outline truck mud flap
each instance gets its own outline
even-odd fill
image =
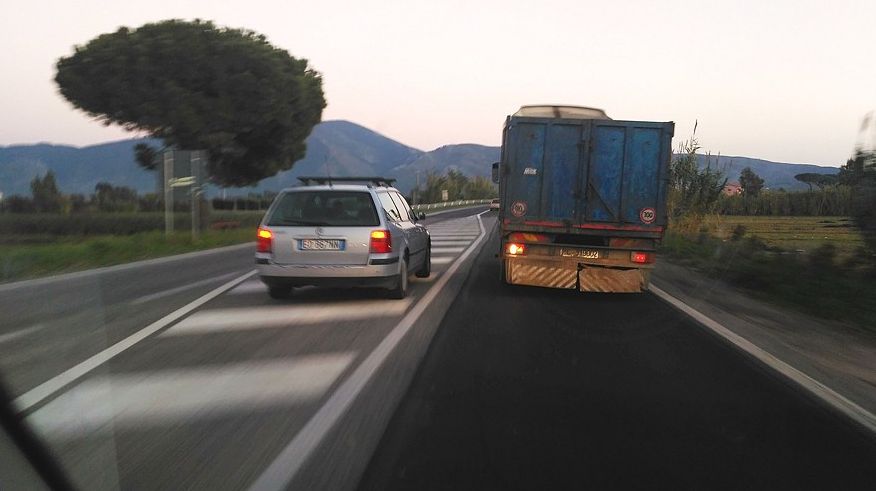
[[[597,292],[640,293],[647,285],[647,276],[644,271],[637,269],[622,269],[598,267],[585,267],[577,273],[579,290],[583,292]]]
[[[551,261],[530,261],[508,260],[506,269],[508,282],[512,284],[567,289],[575,289],[577,284],[577,271]]]

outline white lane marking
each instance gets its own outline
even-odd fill
[[[733,344],[792,381],[871,431],[876,433],[876,416],[857,404],[778,358],[739,335],[651,283],[649,289],[660,298]]]
[[[258,361],[208,368],[204,367],[171,369],[142,373],[109,375],[85,380],[28,416],[27,421],[50,439],[61,439],[92,434],[98,430],[116,427],[140,427],[145,425],[194,420],[207,416],[285,404],[299,404],[312,401],[320,397],[355,359],[356,353],[349,352],[298,357],[287,360]]]
[[[267,293],[267,287],[260,281],[248,281],[243,283],[232,289],[225,294],[229,295],[244,294],[253,293]]]
[[[379,300],[312,303],[283,306],[266,306],[204,310],[193,314],[162,333],[159,337],[164,337],[207,333],[225,331],[238,331],[322,323],[329,322],[338,322],[399,315],[403,314],[410,304],[410,300],[388,302],[384,299]]]
[[[467,245],[472,241],[468,240],[432,240],[431,243],[433,247],[438,246],[438,247],[457,246],[462,246]]]
[[[439,257],[432,257],[430,262],[434,265],[443,264],[447,264],[451,262],[455,259],[455,256],[443,256]]]
[[[139,305],[150,301],[168,296],[204,285],[214,283],[240,274],[239,270],[234,272],[210,278],[205,279],[188,284],[140,297],[130,302],[130,305]]]
[[[11,341],[16,339],[41,330],[47,327],[47,325],[41,323],[31,326],[8,333],[0,335],[0,344],[6,342]]]
[[[19,411],[24,411],[52,395],[74,381],[161,329],[174,322],[255,274],[257,270],[253,270],[218,287],[204,295],[167,315],[111,346],[46,381],[18,397],[13,402],[15,408]]]
[[[425,294],[374,350],[332,394],[327,401],[279,454],[251,486],[249,490],[276,490],[285,489],[305,462],[313,453],[325,436],[348,410],[352,403],[404,337],[466,259],[476,251],[483,240],[485,233],[480,216],[484,212],[476,216],[481,229],[481,235],[433,285]]]
[[[452,254],[461,252],[466,248],[462,247],[434,247],[431,249],[431,253],[436,255],[447,254]]]

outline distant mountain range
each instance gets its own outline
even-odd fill
[[[499,160],[499,148],[472,144],[447,145],[428,152],[412,148],[352,122],[339,120],[324,122],[315,127],[307,141],[308,149],[306,157],[296,163],[292,169],[261,181],[257,186],[246,188],[228,188],[227,195],[238,195],[269,190],[277,190],[297,184],[297,176],[309,175],[364,176],[376,175],[398,178],[397,186],[406,193],[415,186],[418,172],[423,180],[427,172],[443,173],[452,168],[471,176],[489,176],[492,163]],[[139,142],[156,143],[149,139],[130,139],[111,143],[82,147],[46,144],[0,146],[0,192],[6,195],[30,193],[29,182],[36,176],[52,170],[63,193],[91,194],[99,181],[135,188],[139,193],[154,192],[157,184],[155,174],[140,168],[133,159],[133,147]],[[806,172],[830,174],[838,172],[838,168],[805,164],[780,163],[745,157],[700,157],[700,166],[717,165],[733,181],[737,180],[741,170],[748,166],[764,179],[766,187],[793,190],[809,189],[806,185],[795,180],[794,175]],[[210,194],[215,195],[219,189],[212,188]]]

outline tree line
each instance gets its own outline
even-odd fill
[[[157,193],[147,193],[140,195],[135,189],[124,186],[115,186],[106,182],[100,182],[95,185],[94,192],[89,195],[79,193],[65,194],[59,190],[53,171],[49,171],[44,175],[36,177],[30,181],[31,196],[12,195],[0,201],[0,213],[23,214],[59,214],[63,215],[97,213],[159,212],[164,210],[164,197]],[[238,196],[225,199],[216,197],[211,200],[212,209],[229,211],[248,210],[266,210],[276,194],[272,192],[252,193],[244,197]],[[174,203],[174,211],[189,211],[191,205],[188,199]]]
[[[444,175],[433,172],[428,172],[424,183],[414,190],[418,203],[438,203],[444,201],[444,194],[446,190],[446,200],[450,201],[474,199],[486,199],[496,197],[498,192],[496,185],[488,178],[480,176],[470,177],[455,169],[450,169]]]

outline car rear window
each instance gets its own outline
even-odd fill
[[[345,191],[297,191],[286,193],[280,196],[267,221],[267,225],[272,226],[375,226],[380,224],[371,195],[367,192]]]

